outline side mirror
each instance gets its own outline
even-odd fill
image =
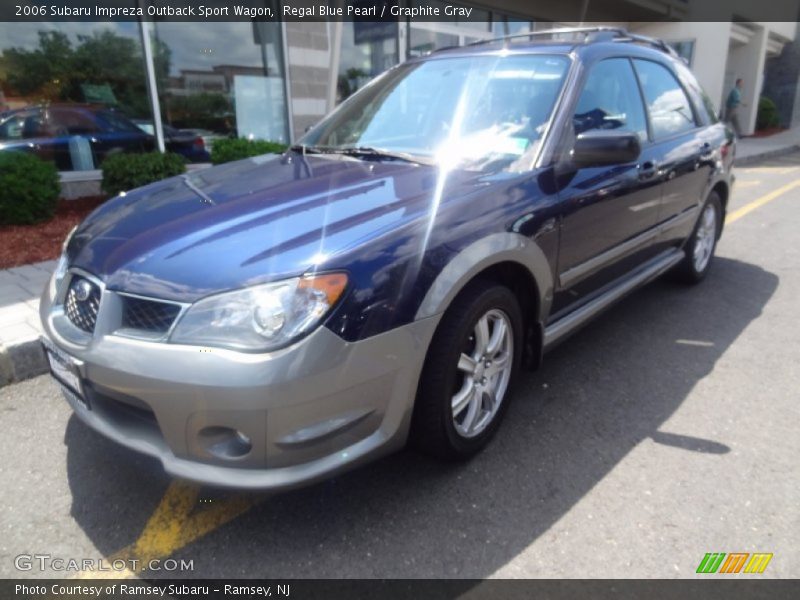
[[[637,160],[641,152],[640,138],[634,133],[624,131],[604,130],[591,130],[578,135],[571,153],[571,158],[574,164],[580,168],[608,166],[629,163]]]

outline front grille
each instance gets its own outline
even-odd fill
[[[123,311],[123,328],[141,330],[151,333],[166,333],[179,314],[181,307],[175,304],[133,297],[125,295]]]
[[[75,326],[88,333],[93,333],[95,326],[100,303],[101,291],[99,287],[86,278],[76,275],[71,278],[64,306],[65,312],[68,318]]]

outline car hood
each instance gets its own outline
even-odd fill
[[[322,269],[332,257],[415,219],[423,218],[430,210],[439,171],[434,167],[392,160],[357,160],[351,157],[289,154],[258,157],[199,171],[146,186],[110,200],[92,213],[76,232],[67,248],[70,264],[98,276],[111,289],[181,301],[192,301],[207,294],[298,275],[313,267]],[[465,173],[449,178],[448,188],[467,185],[477,175]]]

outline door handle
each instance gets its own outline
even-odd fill
[[[657,175],[659,171],[659,165],[654,161],[649,160],[644,162],[639,165],[639,175],[640,179],[649,179]]]

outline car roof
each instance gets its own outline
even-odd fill
[[[77,103],[59,102],[57,103],[51,103],[33,104],[2,113],[0,113],[3,117],[27,111],[35,110],[56,109],[60,109],[83,110],[91,112],[98,112],[103,111],[118,112],[111,108],[102,104],[90,103]]]
[[[629,32],[623,29],[608,27],[586,27],[582,28],[567,28],[511,35],[498,38],[478,41],[467,45],[440,49],[413,60],[420,61],[448,57],[490,55],[539,54],[554,54],[577,55],[587,62],[612,55],[638,57],[670,61],[678,58],[677,54],[663,41]],[[563,36],[570,35],[575,39],[541,39],[547,35]]]

